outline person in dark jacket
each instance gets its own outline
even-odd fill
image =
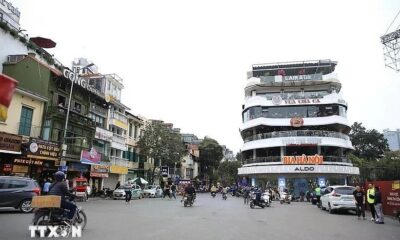
[[[120,181],[118,181],[115,187],[115,190],[119,188],[121,186]]]
[[[375,193],[374,202],[374,206],[376,213],[376,219],[375,223],[380,224],[384,224],[384,219],[382,207],[382,196],[380,190],[378,186],[375,186]]]
[[[356,201],[356,212],[359,220],[361,215],[362,214],[364,220],[366,219],[365,216],[365,195],[364,191],[361,190],[360,186],[357,186],[355,191],[353,193],[354,197]]]
[[[69,211],[67,215],[68,219],[72,220],[75,214],[77,208],[76,205],[66,200],[65,196],[69,196],[73,195],[68,190],[67,184],[64,180],[65,178],[65,174],[61,171],[59,171],[54,174],[55,181],[54,183],[50,185],[48,195],[54,195],[61,196],[61,208],[69,210]]]

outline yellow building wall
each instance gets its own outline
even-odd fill
[[[11,103],[8,109],[8,117],[6,122],[0,122],[0,131],[6,132],[14,134],[18,134],[20,120],[22,107],[23,106],[33,109],[32,123],[31,130],[31,137],[40,137],[40,131],[42,124],[42,120],[44,108],[44,103],[31,97],[22,94],[17,92],[15,92],[12,99]]]

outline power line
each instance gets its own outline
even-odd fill
[[[392,25],[393,24],[400,13],[400,9],[397,14],[389,26],[385,33],[386,35]]]

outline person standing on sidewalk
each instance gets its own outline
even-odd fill
[[[365,193],[361,190],[360,186],[357,186],[355,191],[353,193],[354,196],[356,201],[356,212],[359,220],[360,220],[361,213],[362,215],[364,220],[366,219],[365,216]]]
[[[371,213],[372,216],[371,221],[375,221],[375,213],[374,202],[375,192],[374,188],[372,184],[370,184],[368,185],[367,196],[367,200]]]
[[[132,184],[129,180],[125,183],[124,187],[125,195],[125,200],[126,204],[130,204],[131,199],[132,195]]]
[[[381,198],[382,198],[380,190],[378,186],[375,186],[375,193],[374,204],[376,215],[376,219],[375,223],[380,224],[384,224],[384,219],[382,207],[382,203]]]
[[[315,192],[317,200],[317,206],[320,207],[321,190],[320,186],[318,184],[316,188],[315,187]]]
[[[47,195],[49,191],[49,188],[51,184],[51,179],[46,179],[45,183],[44,183],[42,191],[43,195]]]

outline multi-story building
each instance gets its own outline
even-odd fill
[[[184,155],[181,161],[180,174],[179,174],[181,178],[188,179],[192,179],[198,176],[199,174],[199,145],[201,141],[200,141],[196,135],[183,133],[181,136],[183,142],[187,150],[187,151],[186,155]]]
[[[347,104],[340,94],[341,86],[335,70],[337,62],[325,60],[311,61],[263,64],[253,65],[252,70],[248,75],[248,82],[245,88],[245,103],[243,107],[241,134],[244,141],[242,153],[247,163],[239,169],[239,175],[249,177],[253,185],[276,185],[282,188],[287,187],[297,196],[317,184],[323,185],[330,184],[346,184],[348,176],[359,175],[359,169],[353,166],[346,155],[353,149],[349,136],[350,126],[346,118]]]
[[[145,175],[144,169],[139,167],[140,158],[137,143],[141,134],[141,131],[143,127],[144,123],[143,119],[127,111],[126,110],[126,115],[128,119],[128,128],[126,144],[127,146],[127,151],[124,152],[123,157],[129,161],[129,164],[127,178],[133,179],[138,177],[147,178]]]
[[[383,132],[384,137],[387,139],[389,145],[389,149],[392,151],[399,151],[400,149],[400,129],[394,130],[384,129]]]

